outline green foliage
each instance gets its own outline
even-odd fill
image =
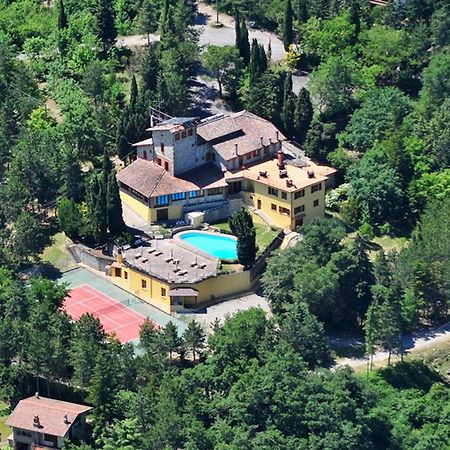
[[[184,345],[187,351],[192,354],[193,360],[195,364],[196,358],[202,351],[205,345],[206,337],[205,333],[203,330],[202,326],[192,319],[189,323],[187,328],[183,334],[183,339]]]
[[[229,224],[231,232],[237,237],[237,253],[239,262],[247,268],[252,267],[255,261],[257,251],[256,240],[256,233],[253,224],[253,220],[251,214],[246,209],[242,208],[241,210],[232,215],[229,219]]]
[[[218,46],[208,45],[202,56],[202,62],[206,70],[216,78],[219,86],[219,96],[223,97],[223,85],[229,91],[230,95],[235,95],[242,66],[242,62],[239,56],[239,51],[235,47],[229,46]]]
[[[83,218],[78,205],[72,200],[66,198],[62,198],[58,204],[57,213],[57,217],[58,223],[60,227],[66,234],[69,238],[77,240],[81,236],[83,224]]]
[[[286,0],[285,5],[284,17],[282,34],[283,40],[282,38],[285,51],[287,51],[290,45],[293,41],[293,10],[291,0]]]
[[[374,89],[365,96],[360,108],[355,111],[345,131],[341,136],[343,141],[349,148],[361,151],[365,151],[369,149],[377,142],[382,141],[389,131],[397,130],[405,116],[409,113],[410,107],[408,99],[400,90],[391,87]]]

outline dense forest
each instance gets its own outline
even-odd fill
[[[198,32],[193,28],[197,5],[185,0],[0,0],[0,343],[0,394],[12,405],[35,390],[92,404],[92,439],[71,449],[415,449],[446,449],[450,440],[450,387],[433,369],[419,362],[404,362],[360,376],[345,368],[334,368],[336,354],[330,349],[328,335],[338,332],[364,333],[367,361],[379,349],[403,357],[403,334],[448,321],[450,289],[450,7],[447,0],[389,0],[386,7],[371,7],[366,0],[305,0],[219,1],[219,8],[235,18],[236,45],[198,47]],[[142,327],[139,349],[121,343],[104,332],[99,321],[88,314],[75,323],[60,309],[67,289],[47,278],[29,277],[30,269],[40,265],[40,254],[59,229],[72,239],[94,246],[113,240],[126,243],[131,237],[124,223],[115,175],[117,162],[132,157],[132,143],[144,138],[150,105],[173,115],[190,115],[196,106],[191,84],[200,67],[217,81],[220,96],[233,109],[245,108],[274,122],[312,158],[338,168],[338,185],[326,194],[328,216],[301,228],[302,240],[296,246],[271,256],[261,286],[274,314],[269,318],[259,309],[249,309],[214,325],[210,336],[193,320],[182,335],[172,323],[159,331],[149,322]],[[249,25],[276,30],[286,49],[286,61],[273,63],[270,49],[249,38]],[[148,36],[148,45],[132,49],[118,44],[118,36],[136,33]],[[373,243],[379,236],[404,237],[403,248],[385,252]],[[292,75],[309,73],[308,86],[294,94]]]

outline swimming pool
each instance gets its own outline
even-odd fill
[[[179,234],[179,238],[190,244],[211,255],[221,259],[237,259],[237,239],[233,236],[229,236],[217,233],[218,234],[196,231],[184,232]]]

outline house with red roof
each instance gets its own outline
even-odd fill
[[[87,414],[92,408],[88,406],[44,397],[37,395],[21,400],[17,405],[6,422],[8,426],[12,427],[13,431],[8,440],[9,445],[16,450],[41,449],[62,449],[64,440],[76,441],[86,436],[86,418]]]

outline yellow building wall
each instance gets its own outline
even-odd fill
[[[250,278],[250,271],[245,271],[241,272],[237,272],[220,275],[188,286],[198,290],[199,294],[197,298],[197,305],[220,298],[229,296],[241,292],[250,290],[252,286]],[[195,306],[190,304],[185,303],[186,306]]]
[[[170,285],[153,277],[141,273],[129,267],[122,266],[120,277],[116,277],[114,267],[111,271],[111,278],[114,283],[143,300],[168,314],[172,312],[169,290],[178,287],[189,287],[197,290],[199,294],[198,297],[185,297],[185,301],[184,305],[187,307],[194,307],[213,300],[250,290],[252,286],[250,275],[250,271],[236,272],[228,274],[219,275],[200,282],[195,284],[174,284]],[[146,289],[142,289],[142,280],[146,280],[147,284]],[[165,296],[162,295],[162,288],[165,288]],[[125,280],[125,271],[129,276]]]
[[[246,193],[247,200],[251,202],[255,208],[261,209],[261,210],[272,222],[276,226],[280,228],[290,228],[292,220],[291,216],[293,213],[291,209],[291,194],[287,192],[287,199],[282,199],[280,188],[278,191],[278,197],[268,194],[268,186],[257,182],[253,182],[253,193]],[[280,213],[280,207],[287,208],[291,214],[287,215]],[[276,205],[276,210],[272,210],[272,204]],[[261,207],[259,208],[258,199],[261,203]],[[251,195],[254,200],[249,200]]]
[[[322,189],[313,193],[311,191],[311,186],[305,188],[305,196],[300,198],[296,199],[292,195],[293,203],[292,211],[293,215],[296,207],[303,205],[305,205],[305,209],[303,219],[303,224],[306,224],[316,217],[323,217],[325,213],[325,184],[326,183],[322,182]],[[319,200],[319,205],[316,207],[313,206],[315,200]]]
[[[148,303],[169,314],[171,313],[171,307],[169,293],[170,288],[169,284],[148,275],[143,274],[129,267],[122,266],[121,277],[114,277],[115,272],[113,268],[111,275],[114,282],[124,289],[135,295]],[[147,284],[145,290],[142,286],[142,280],[145,280]],[[162,288],[165,289],[165,296],[162,295]],[[125,279],[125,271],[128,275],[128,279]]]
[[[169,205],[169,206],[158,208],[152,208],[148,211],[150,211],[150,218],[152,222],[157,222],[157,211],[161,209],[168,209],[168,220],[172,220],[183,219],[184,215],[183,214],[183,206],[181,205]]]
[[[128,206],[141,217],[148,222],[149,218],[149,212],[150,210],[146,204],[136,199],[125,192],[124,191],[120,191],[120,195],[121,201],[127,205]]]

